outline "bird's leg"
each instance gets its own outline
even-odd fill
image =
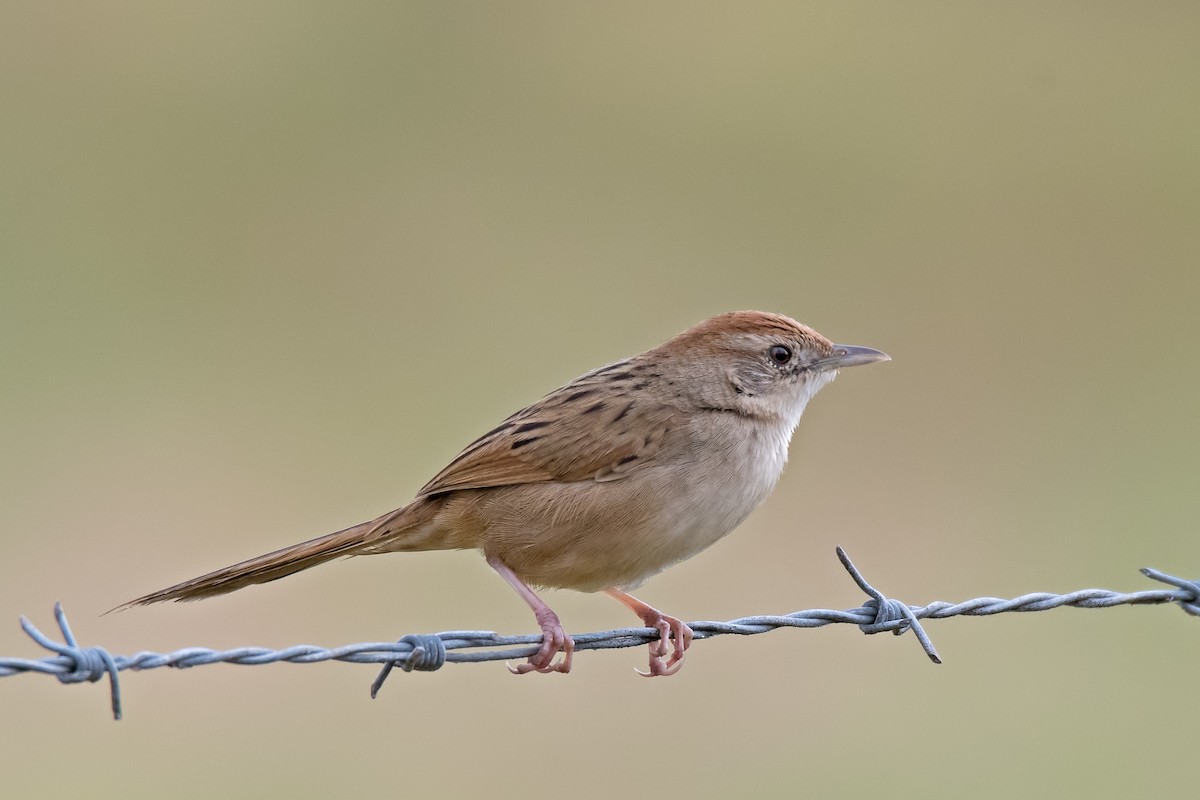
[[[532,609],[543,633],[542,645],[536,654],[530,657],[528,663],[508,668],[515,674],[524,674],[531,671],[546,673],[555,671],[565,673],[570,671],[574,646],[572,638],[565,632],[557,615],[547,604],[506,565],[496,558],[488,555],[487,562],[509,585],[513,587]],[[561,661],[555,663],[554,659],[560,650],[563,654]]]
[[[640,617],[647,627],[655,628],[659,633],[659,640],[649,645],[650,656],[648,672],[637,671],[646,677],[673,675],[681,668],[685,652],[691,644],[693,637],[693,631],[687,624],[677,618],[666,615],[656,609],[627,593],[615,588],[604,590],[606,594],[620,602]],[[670,657],[664,660],[668,650],[668,641],[674,638],[673,651]]]

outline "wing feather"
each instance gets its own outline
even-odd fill
[[[637,371],[617,370],[625,361],[590,372],[515,414],[467,447],[418,493],[427,496],[458,490],[555,481],[615,481],[650,463],[671,430],[678,410],[672,406],[652,400],[632,383]]]

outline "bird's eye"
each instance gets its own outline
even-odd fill
[[[768,355],[772,362],[778,365],[786,365],[792,358],[793,354],[791,349],[783,345],[777,344],[770,347],[768,351]]]

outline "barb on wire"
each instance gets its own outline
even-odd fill
[[[370,688],[373,699],[394,667],[407,671],[433,671],[448,663],[468,663],[526,658],[539,650],[541,635],[502,636],[492,631],[451,631],[427,635],[408,635],[395,642],[351,644],[331,649],[299,644],[279,651],[251,646],[222,651],[198,647],[186,648],[165,654],[143,651],[130,656],[113,655],[101,647],[79,647],[60,604],[55,605],[55,614],[64,642],[53,641],[22,616],[21,627],[35,642],[55,654],[39,659],[0,658],[0,677],[31,672],[55,675],[61,683],[95,682],[108,677],[114,719],[121,719],[119,672],[164,667],[184,668],[216,663],[255,665],[279,662],[314,663],[331,660],[382,665],[382,670]],[[955,604],[938,601],[919,607],[889,599],[868,583],[840,546],[836,554],[857,585],[870,597],[861,607],[847,610],[811,609],[778,616],[750,616],[726,622],[704,621],[690,623],[696,641],[722,635],[754,635],[781,628],[816,628],[831,624],[854,624],[867,635],[891,630],[897,636],[911,629],[932,662],[942,662],[919,620],[1047,610],[1060,607],[1107,608],[1115,606],[1178,603],[1189,615],[1200,616],[1200,581],[1191,581],[1147,568],[1141,570],[1145,576],[1175,588],[1123,593],[1102,589],[1085,589],[1067,594],[1033,593],[1010,599],[982,597]],[[660,633],[654,628],[625,628],[574,635],[575,651],[633,647],[659,640]]]

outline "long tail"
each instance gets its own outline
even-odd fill
[[[391,540],[394,550],[427,549],[428,543],[414,542],[408,547],[402,542],[404,535],[424,521],[418,501],[408,507],[397,510],[374,520],[253,558],[143,596],[118,606],[116,610],[166,601],[191,601],[231,592],[249,585],[273,581],[339,557],[379,551],[380,540]]]

